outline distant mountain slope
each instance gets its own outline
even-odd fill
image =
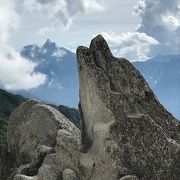
[[[0,89],[0,152],[6,149],[6,129],[8,121],[10,115],[14,110],[14,109],[22,103],[26,101],[27,99],[19,95],[16,95],[5,91]],[[56,106],[54,105],[50,105],[55,108],[65,116],[78,127],[79,127],[80,122],[78,110],[74,108],[70,108],[62,105]]]
[[[180,55],[167,55],[165,56],[158,56],[148,60],[144,62],[135,62],[133,63],[140,71],[148,82],[153,90],[154,90],[158,98],[164,106],[178,118],[180,119]]]
[[[21,94],[28,95],[28,97],[34,97],[42,100],[48,103],[57,104],[61,104],[73,107],[77,107],[78,103],[78,77],[76,61],[76,55],[70,51],[64,48],[60,48],[56,46],[56,44],[48,39],[42,47],[38,47],[37,45],[33,45],[25,46],[21,51],[22,56],[31,60],[38,63],[36,70],[43,73],[47,75],[47,80],[45,84],[37,88],[30,91],[24,91],[18,92]]]
[[[0,152],[5,149],[6,149],[6,133],[7,121],[10,115],[16,107],[20,105],[20,104],[26,100],[25,98],[19,95],[16,95],[12,94],[0,89]]]

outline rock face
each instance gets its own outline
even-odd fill
[[[64,129],[71,132],[76,135],[78,129],[74,127],[72,123],[71,123],[61,114],[56,110],[48,106],[33,100],[31,100],[25,103],[24,103],[15,110],[11,115],[8,127],[8,146],[10,151],[16,156],[17,164],[22,164],[29,163],[33,160],[37,159],[37,150],[39,145],[44,145],[48,147],[55,147],[56,141],[56,136],[59,129]]]
[[[101,180],[167,180],[178,180],[180,176],[180,124],[159,102],[140,73],[125,59],[120,59],[116,58],[112,55],[106,42],[100,35],[91,41],[90,48],[83,47],[79,47],[77,51],[78,66],[80,82],[80,102],[79,109],[81,120],[81,139],[80,136],[80,130],[59,112],[53,108],[33,100],[27,102],[19,106],[12,114],[9,122],[8,131],[8,142],[9,152],[1,158],[0,165],[0,179],[3,180]],[[7,161],[7,165],[3,166]]]
[[[18,107],[12,114],[9,121],[8,128],[8,133],[7,137],[8,141],[9,153],[13,158],[13,162],[11,166],[9,165],[12,169],[14,168],[13,172],[8,172],[9,179],[13,179],[13,176],[17,180],[23,179],[42,180],[58,180],[62,175],[62,173],[67,167],[76,169],[77,166],[70,161],[67,163],[67,159],[72,159],[70,153],[64,154],[60,152],[70,148],[68,144],[74,143],[76,146],[76,152],[80,143],[80,130],[66,118],[60,112],[53,108],[37,101],[33,100],[29,100]],[[63,146],[59,146],[59,136],[60,132],[66,132],[69,136],[74,138],[73,139],[60,137],[63,141]],[[66,164],[66,166],[62,168],[61,164]],[[71,154],[75,153],[72,147]],[[60,157],[64,158],[59,162]]]
[[[178,179],[180,176],[180,124],[159,102],[138,70],[135,69],[132,64],[125,59],[120,59],[116,58],[112,55],[106,42],[100,34],[91,43],[90,48],[83,47],[79,47],[77,51],[78,64],[80,83],[80,106],[82,129],[82,152],[84,153],[81,160],[84,171],[84,176],[94,180],[107,180],[128,179],[127,176],[132,175],[140,179]]]
[[[77,178],[76,174],[73,170],[69,169],[65,169],[62,174],[63,180],[77,180]]]

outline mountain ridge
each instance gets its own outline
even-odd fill
[[[53,42],[47,39],[45,43],[41,47],[34,45],[24,46],[21,51],[21,55],[26,58],[30,59],[38,64],[35,70],[44,74],[47,75],[47,80],[44,85],[40,86],[35,89],[27,91],[28,93],[48,103],[57,104],[61,104],[72,107],[78,107],[78,88],[74,88],[78,86],[78,77],[76,61],[76,57],[74,53],[62,47],[60,48]],[[25,91],[22,91],[18,93],[25,93]]]

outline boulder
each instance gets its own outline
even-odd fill
[[[21,105],[11,114],[8,126],[8,130],[7,137],[9,150],[15,158],[17,166],[18,165],[31,163],[33,161],[37,159],[38,155],[38,150],[39,146],[43,146],[39,151],[49,151],[51,150],[44,147],[55,147],[56,141],[56,136],[59,129],[64,129],[74,134],[78,133],[79,135],[79,130],[66,118],[63,115],[53,108],[42,103],[34,100],[29,100]]]
[[[20,179],[24,178],[29,179],[36,177],[40,180],[53,180],[58,179],[61,175],[62,171],[69,166],[74,168],[75,165],[71,166],[73,164],[72,162],[78,162],[71,157],[75,148],[76,150],[76,159],[80,140],[80,130],[59,112],[55,109],[49,106],[37,101],[33,100],[29,100],[21,105],[11,114],[8,126],[8,136],[7,134],[9,153],[14,161],[11,164],[12,170],[8,169],[6,171],[11,173],[6,176],[11,179],[15,176],[16,179]],[[63,152],[66,152],[59,147],[67,148],[66,154]],[[69,142],[64,139],[65,135],[69,138]],[[75,144],[71,148],[70,143]],[[59,132],[67,132],[65,133],[61,133]],[[72,161],[70,163],[70,158]],[[70,139],[72,136],[72,140]]]
[[[72,133],[62,129],[58,131],[57,136],[56,152],[56,156],[57,164],[61,172],[66,169],[70,169],[69,168],[77,171],[78,173],[79,156],[80,138],[79,136],[72,134]]]
[[[56,153],[47,155],[46,156],[44,159],[43,164],[48,165],[57,165]]]
[[[58,171],[56,166],[52,165],[42,165],[39,170],[38,173],[37,178],[38,176],[37,180],[59,180],[61,176],[61,173]]]
[[[76,175],[75,171],[74,171],[70,169],[65,169],[62,174],[63,180],[78,180]]]
[[[77,52],[78,65],[80,84],[80,103],[79,108],[81,119],[82,139],[81,143],[82,147],[81,151],[85,154],[80,156],[81,165],[84,170],[84,176],[92,180],[117,180],[131,174],[140,179],[178,179],[180,176],[180,132],[180,124],[160,103],[141,74],[128,60],[121,58],[117,58],[113,56],[103,36],[99,35],[93,39],[89,48],[85,47],[78,47]],[[88,159],[92,159],[91,163],[87,163]]]

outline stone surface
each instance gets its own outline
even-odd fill
[[[43,163],[43,164],[48,165],[57,165],[56,153],[52,154],[50,154],[45,157]]]
[[[48,159],[45,157],[47,157],[53,153],[54,153],[54,148],[43,145],[39,145],[37,149],[37,158],[30,163],[28,164],[22,165],[17,169],[16,174],[20,174],[25,175],[32,176],[36,175],[38,171],[42,164],[44,164],[45,159]]]
[[[69,121],[63,115],[53,108],[44,104],[34,100],[31,100],[24,103],[17,108],[12,114],[9,121],[8,130],[8,144],[9,150],[15,157],[17,164],[26,164],[31,162],[37,159],[37,150],[40,144],[48,147],[54,147],[56,143],[56,134],[59,129],[64,129],[69,131],[74,134],[79,133],[74,125]]]
[[[138,178],[136,176],[128,175],[126,176],[125,176],[119,179],[120,180],[138,180]]]
[[[80,130],[59,112],[55,109],[40,102],[33,100],[29,100],[18,107],[12,114],[9,121],[8,128],[8,138],[9,156],[12,160],[12,164],[9,164],[6,169],[0,166],[1,171],[5,171],[4,176],[2,172],[0,172],[2,175],[2,180],[4,180],[8,177],[12,180],[14,176],[17,178],[31,178],[37,175],[38,180],[55,180],[61,177],[61,174],[64,169],[70,166],[71,168],[77,166],[72,162],[77,162],[78,149],[80,142]],[[76,151],[76,157],[71,157],[74,156],[74,151]],[[5,163],[1,162],[0,165]],[[10,166],[12,170],[10,172]],[[3,161],[3,158],[0,159]]]
[[[65,130],[62,129],[58,131],[57,136],[56,152],[56,156],[57,164],[61,172],[65,169],[69,168],[72,169],[76,170],[78,173],[78,167],[79,161],[78,159],[79,155],[80,137],[78,137],[69,132]]]
[[[36,180],[59,180],[61,176],[61,174],[57,169],[57,167],[52,165],[53,166],[49,165],[42,165],[39,170],[38,173],[38,179]]]
[[[32,177],[27,176],[23,175],[16,175],[14,178],[14,180],[37,180],[37,177],[36,176]]]
[[[75,171],[74,171],[70,169],[65,169],[62,174],[62,176],[63,180],[78,180],[76,175]]]
[[[110,51],[108,45],[101,35],[93,39],[89,48],[83,47],[78,47],[77,54],[80,83],[80,104],[79,109],[81,117],[82,141],[82,151],[85,155],[79,158],[83,169],[86,169],[84,176],[90,176],[89,179],[94,180],[116,180],[130,174],[132,174],[140,179],[178,179],[180,175],[180,132],[180,124],[159,102],[147,83],[139,72],[133,66],[130,62],[123,58],[119,59],[114,57]],[[91,157],[92,163],[83,163]],[[91,168],[92,170],[91,175],[89,175]],[[94,162],[94,168],[91,167]]]

